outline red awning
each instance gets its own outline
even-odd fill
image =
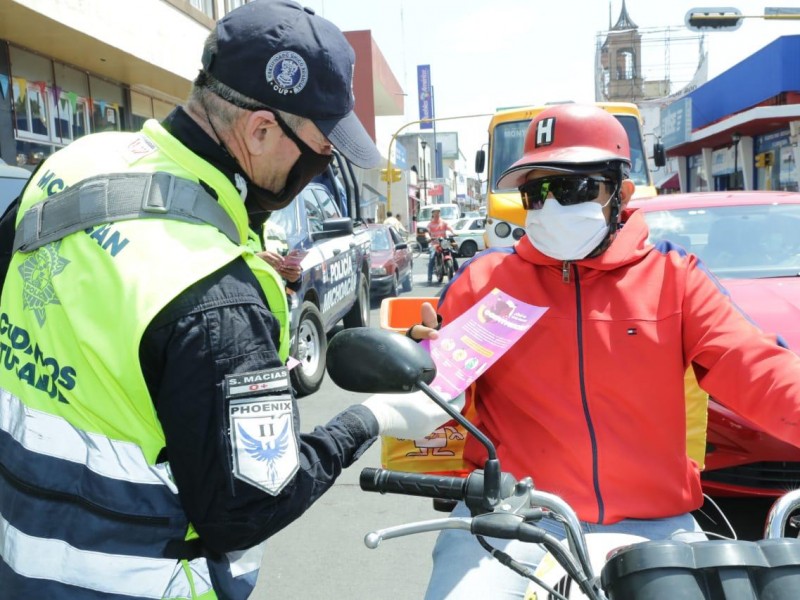
[[[677,172],[668,175],[668,176],[656,183],[656,188],[663,190],[679,190],[680,188],[679,174]]]

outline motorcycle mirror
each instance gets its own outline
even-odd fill
[[[402,393],[416,390],[418,381],[428,385],[436,377],[436,367],[430,355],[414,341],[399,333],[386,330],[361,327],[343,330],[336,334],[329,343],[326,355],[326,369],[333,382],[338,386],[348,391],[367,393]]]
[[[345,329],[336,334],[329,343],[326,355],[326,369],[333,382],[338,386],[348,391],[367,393],[400,393],[421,390],[454,419],[466,428],[487,450],[487,459],[484,465],[483,507],[488,510],[497,505],[502,497],[500,493],[502,473],[494,445],[479,429],[437,394],[429,385],[436,377],[436,366],[431,356],[413,340],[396,332],[365,327]]]

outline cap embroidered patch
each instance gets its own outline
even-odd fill
[[[269,61],[266,68],[266,75],[267,81],[272,87],[274,91],[283,94],[297,94],[304,88],[308,79],[308,69],[306,63],[300,55],[292,51],[283,51],[274,55]]]

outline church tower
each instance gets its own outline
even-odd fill
[[[641,36],[637,26],[630,17],[627,11],[625,0],[623,0],[620,14],[616,24],[610,27],[599,53],[597,100],[635,102],[644,98],[641,58]]]

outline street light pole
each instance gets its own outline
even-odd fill
[[[427,205],[427,192],[426,169],[426,151],[427,143],[425,140],[421,140],[420,142],[422,149],[422,184],[424,192],[423,206]]]
[[[392,172],[391,151],[396,138],[401,131],[412,125],[417,124],[431,122],[471,118],[486,117],[492,116],[493,113],[478,114],[446,117],[440,117],[432,119],[422,119],[409,122],[401,126],[392,136],[389,145],[387,155],[387,207],[387,211],[391,210],[391,179],[388,175]]]

